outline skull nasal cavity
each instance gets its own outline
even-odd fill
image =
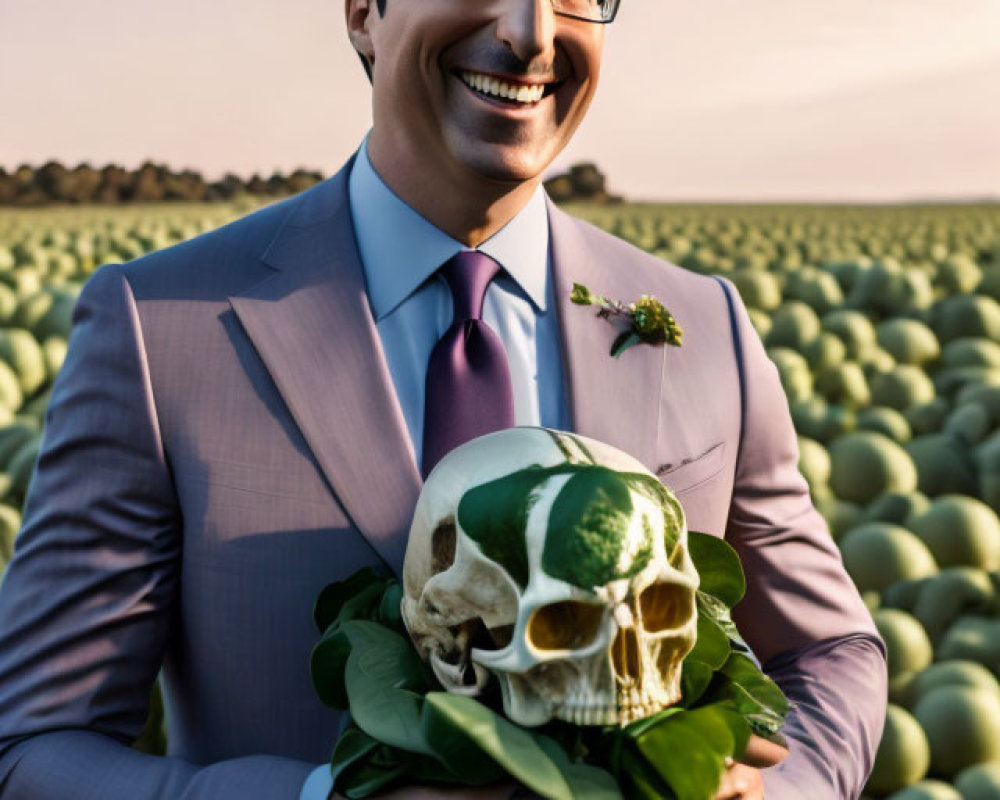
[[[638,638],[634,628],[620,628],[617,634],[612,649],[612,655],[614,670],[619,678],[641,679],[641,667],[638,648]]]
[[[540,607],[532,613],[528,626],[528,639],[535,648],[542,650],[575,650],[586,646],[592,642],[599,632],[604,613],[604,607],[593,604],[574,601],[565,601]]]
[[[675,584],[660,583],[651,585],[642,591],[639,598],[639,607],[643,629],[652,633],[677,628],[688,620],[692,613],[692,604],[691,591],[686,587]]]

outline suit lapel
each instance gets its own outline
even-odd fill
[[[316,458],[328,482],[353,524],[395,573],[401,574],[407,534],[421,484],[409,437],[371,313],[347,198],[347,178],[353,159],[338,174],[306,193],[261,258],[278,271],[229,301]]]
[[[636,458],[650,469],[656,469],[659,410],[666,347],[641,345],[630,348],[617,359],[610,356],[612,342],[622,326],[597,317],[595,308],[573,304],[569,299],[574,281],[583,284],[598,294],[631,303],[642,294],[650,294],[661,278],[636,260],[621,263],[621,248],[599,247],[605,243],[597,236],[584,237],[582,225],[548,200],[553,277],[568,400],[575,432],[618,447]]]
[[[261,258],[276,270],[273,275],[228,299],[306,440],[330,486],[356,528],[397,575],[401,574],[407,534],[422,481],[370,308],[347,198],[347,179],[353,159],[333,177],[301,196]],[[569,297],[574,281],[612,298],[630,301],[651,290],[655,276],[632,265],[606,263],[621,251],[594,252],[578,223],[546,198],[549,217],[554,289],[572,430],[621,448],[653,469],[656,462],[657,423],[665,347],[635,346],[616,360],[608,354],[617,329],[588,308],[571,304]]]

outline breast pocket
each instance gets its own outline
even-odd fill
[[[675,464],[665,464],[658,468],[656,473],[661,482],[679,496],[707,482],[719,474],[724,465],[725,442],[719,442],[698,456],[692,457]]]

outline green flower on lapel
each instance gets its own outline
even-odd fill
[[[570,298],[572,302],[581,305],[598,305],[598,317],[609,319],[613,316],[626,317],[630,326],[617,336],[612,345],[610,355],[617,357],[631,346],[641,343],[661,345],[665,343],[679,347],[682,343],[683,331],[668,310],[652,295],[643,295],[635,302],[628,304],[593,294],[590,289],[580,283],[574,283]]]

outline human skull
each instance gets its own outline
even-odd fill
[[[683,510],[674,495],[634,458],[606,444],[577,435],[542,428],[518,427],[479,437],[448,453],[429,475],[417,503],[404,564],[403,619],[416,646],[446,690],[479,695],[493,673],[499,679],[506,715],[519,724],[532,727],[556,718],[582,725],[627,725],[679,701],[681,662],[695,644],[697,617],[695,595],[699,579],[689,554]]]

